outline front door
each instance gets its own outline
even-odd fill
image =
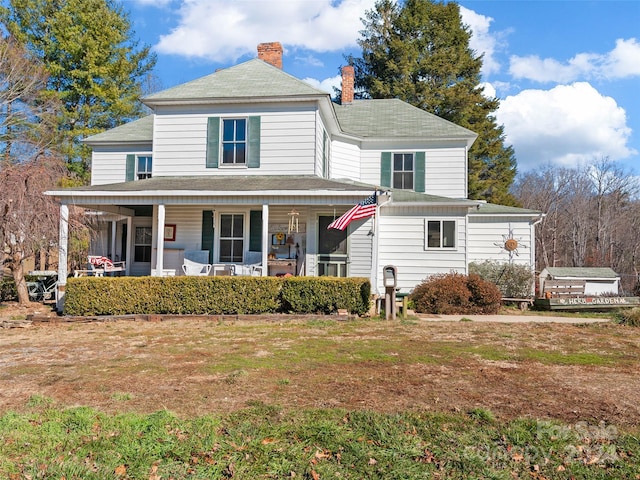
[[[328,225],[335,219],[330,216],[319,216],[318,253],[318,276],[325,276],[346,277],[348,273],[347,270],[347,262],[348,258],[347,251],[347,230],[327,229]]]

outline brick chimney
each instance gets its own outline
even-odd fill
[[[257,48],[258,54],[258,58],[282,70],[282,58],[283,50],[282,45],[278,42],[271,42],[269,43],[263,43],[259,44]]]
[[[354,99],[354,90],[355,72],[353,66],[347,65],[342,68],[342,85],[341,104],[345,105],[353,103]]]

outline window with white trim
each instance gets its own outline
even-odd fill
[[[151,262],[152,238],[152,227],[135,227],[134,246],[134,262]]]
[[[222,136],[222,165],[246,165],[247,151],[247,120],[242,118],[240,119],[223,119]]]
[[[414,186],[414,153],[393,153],[393,188],[402,189],[413,190]]]
[[[220,246],[219,250],[220,262],[239,263],[243,263],[244,241],[244,214],[220,214]]]
[[[425,220],[425,249],[452,249],[456,248],[456,220]]]
[[[139,180],[150,178],[152,177],[152,156],[137,156],[136,163],[136,178]]]

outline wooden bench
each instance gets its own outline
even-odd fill
[[[544,280],[543,298],[572,298],[584,296],[586,281],[582,280]]]

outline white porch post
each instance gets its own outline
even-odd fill
[[[112,219],[111,224],[111,250],[109,253],[112,261],[116,261],[116,241],[117,221]]]
[[[270,246],[269,237],[269,204],[263,204],[262,209],[262,276],[268,276],[268,255]]]
[[[131,256],[132,246],[132,241],[133,231],[132,233],[133,224],[132,217],[128,215],[127,220],[127,233],[126,244],[125,273],[128,277],[130,275],[132,254]]]
[[[158,204],[157,213],[157,232],[156,265],[156,273],[158,276],[162,276],[163,265],[164,245],[164,238],[165,216],[165,204]]]
[[[60,207],[59,243],[58,252],[58,282],[56,303],[56,307],[59,312],[63,310],[68,271],[67,269],[68,259],[68,235],[69,209],[67,205],[63,204]]]

